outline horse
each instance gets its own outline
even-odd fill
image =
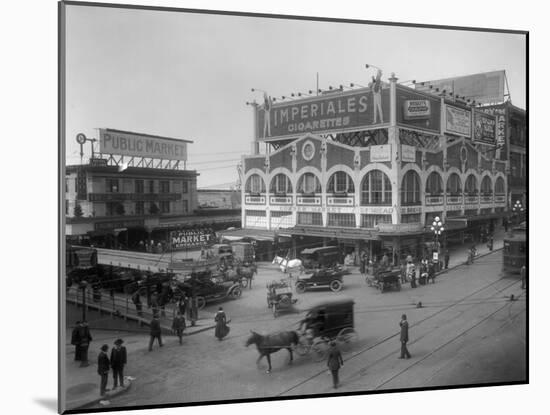
[[[238,265],[236,271],[240,278],[245,279],[246,281],[246,286],[243,282],[244,287],[248,286],[250,290],[251,289],[252,281],[254,274],[257,273],[257,268],[255,265],[251,266],[242,266]]]
[[[268,368],[266,373],[270,373],[272,369],[270,354],[285,348],[290,352],[290,360],[289,364],[292,364],[293,356],[292,348],[298,345],[299,337],[296,331],[285,331],[273,334],[263,335],[251,330],[251,335],[246,342],[246,347],[252,344],[255,344],[260,354],[256,362],[257,366],[258,365],[262,357],[266,356],[268,364]]]
[[[289,272],[291,273],[294,271],[298,270],[302,273],[304,268],[301,259],[295,259],[289,260],[288,258],[284,258],[279,256],[275,256],[271,264],[276,264],[280,266],[281,271],[285,273]]]

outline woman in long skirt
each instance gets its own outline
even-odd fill
[[[220,341],[227,335],[229,331],[229,327],[227,325],[227,318],[225,312],[224,312],[222,307],[219,307],[219,309],[215,317],[216,326],[215,331],[215,337]]]

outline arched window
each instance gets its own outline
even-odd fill
[[[292,185],[290,180],[288,176],[282,173],[280,173],[273,177],[271,181],[270,188],[270,192],[274,194],[285,194],[292,193]]]
[[[465,185],[465,193],[469,194],[470,195],[477,195],[478,192],[477,179],[473,174],[471,174],[467,177]]]
[[[297,192],[310,194],[315,193],[321,193],[321,185],[319,180],[315,174],[311,173],[304,173],[298,181]]]
[[[256,174],[252,174],[248,179],[246,183],[245,190],[248,193],[265,193],[266,189],[264,181],[260,175]]]
[[[426,193],[432,195],[439,195],[443,193],[443,182],[442,178],[440,174],[436,172],[432,172],[428,177],[427,179],[426,186]]]
[[[327,193],[345,193],[347,194],[355,192],[353,180],[347,173],[342,171],[338,171],[331,176],[328,183]]]
[[[482,180],[481,185],[481,193],[485,195],[489,195],[493,192],[491,180],[489,176],[485,176]]]
[[[456,173],[453,173],[448,177],[447,182],[446,192],[450,195],[456,196],[461,194],[462,192],[462,188],[460,176]]]
[[[498,177],[496,180],[495,187],[495,193],[500,195],[505,194],[505,183],[503,178],[502,177]]]
[[[410,169],[403,178],[401,192],[402,204],[415,204],[420,203],[420,179],[418,173]]]
[[[391,205],[392,201],[392,190],[391,183],[386,174],[379,170],[372,170],[366,174],[362,182],[361,189],[361,205]]]

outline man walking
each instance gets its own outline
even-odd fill
[[[399,358],[402,359],[404,358],[409,359],[411,356],[408,350],[406,345],[409,339],[408,332],[408,325],[407,318],[405,314],[403,314],[401,320],[399,324],[401,329],[400,337],[401,345],[401,354]]]
[[[123,345],[122,347],[123,339],[118,339],[114,342],[115,346],[111,351],[111,355],[110,362],[113,373],[113,382],[114,380],[113,389],[116,389],[118,386],[118,381],[120,381],[120,386],[124,388],[124,384],[123,373],[124,367],[127,362],[127,353],[126,349]]]
[[[333,384],[333,388],[335,389],[339,387],[339,377],[338,373],[340,368],[343,367],[343,359],[340,351],[337,346],[335,341],[331,341],[329,350],[328,355],[327,365],[332,374]]]
[[[444,255],[444,265],[445,269],[449,269],[448,268],[450,257],[450,253],[448,248],[446,248]]]
[[[98,373],[100,376],[100,395],[103,396],[110,389],[107,389],[108,376],[110,368],[110,363],[108,355],[107,357],[108,345],[104,344],[101,348],[98,357]]]
[[[89,345],[92,340],[87,321],[80,321],[80,326],[78,330],[78,335],[80,355],[81,364],[80,367],[85,367],[89,366],[88,357],[88,351]]]
[[[155,339],[158,339],[159,347],[163,347],[161,335],[161,330],[160,323],[159,319],[157,315],[154,315],[152,321],[151,319],[150,328],[150,332],[149,351],[152,351],[152,347]]]
[[[183,332],[186,327],[185,319],[182,313],[178,310],[176,315],[173,320],[172,327],[173,332],[178,336],[179,340],[179,344],[182,345],[182,340]]]

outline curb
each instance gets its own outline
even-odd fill
[[[96,398],[92,400],[80,403],[78,403],[74,406],[71,405],[70,402],[66,402],[66,410],[69,411],[87,408],[93,405],[99,404],[100,401],[104,400],[108,400],[120,395],[124,393],[129,390],[133,382],[127,379],[127,385],[123,388],[118,389],[115,391],[111,391],[107,392],[105,396]],[[109,406],[107,404],[106,408]]]
[[[449,269],[442,270],[436,273],[436,276],[438,276],[449,272],[450,271],[462,266],[468,265],[466,260],[465,261],[458,264],[448,268]],[[477,255],[474,259],[481,258],[501,250],[503,249],[503,247],[501,248],[496,248],[489,252]]]

